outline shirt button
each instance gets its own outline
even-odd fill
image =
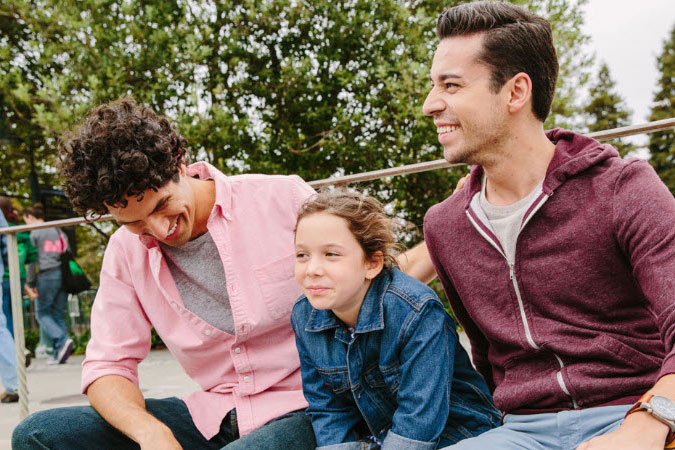
[[[210,329],[206,329],[205,331],[204,329],[204,334],[208,336],[212,335],[211,334],[211,330]]]
[[[172,302],[171,306],[172,305],[174,308],[178,308],[176,307],[178,306],[176,302]]]
[[[241,349],[242,348],[238,347],[234,349],[234,352],[238,354],[241,353]]]
[[[244,376],[243,380],[245,381],[243,382],[248,382],[250,381],[250,377],[248,376]]]

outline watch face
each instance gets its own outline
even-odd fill
[[[650,402],[654,412],[655,413],[665,419],[671,421],[675,421],[675,403],[668,399],[664,397],[658,396],[654,396]]]

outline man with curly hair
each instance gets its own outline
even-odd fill
[[[315,191],[296,176],[245,175],[228,177],[207,163],[186,164],[187,141],[162,117],[128,98],[92,109],[76,132],[65,135],[60,143],[61,176],[66,180],[65,191],[77,211],[84,215],[111,214],[122,227],[113,234],[105,252],[97,295],[92,309],[91,334],[82,371],[82,388],[92,406],[64,408],[33,414],[14,429],[13,448],[216,448],[315,448],[312,426],[303,412],[307,405],[302,393],[299,361],[289,320],[291,307],[300,292],[293,278],[294,251],[293,232],[297,209]],[[190,377],[202,388],[184,399],[144,399],[138,386],[137,365],[148,355],[153,327]]]

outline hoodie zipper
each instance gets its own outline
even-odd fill
[[[509,268],[509,276],[515,291],[516,296],[527,342],[533,349],[538,350],[542,349],[536,343],[533,338],[525,312],[521,294],[515,273],[514,264],[510,263],[503,250],[500,245],[493,240],[481,227],[476,221],[480,219],[474,219],[469,212],[470,207],[465,211],[469,220],[482,237],[488,241],[504,258]],[[556,353],[551,352],[558,362],[560,367],[556,375],[557,382],[562,391],[571,399],[574,409],[579,408],[566,385],[562,376],[562,371],[564,364],[561,358]],[[516,237],[516,243],[520,233],[534,215],[543,205],[552,194],[547,195],[543,193],[534,202],[538,202],[535,206],[524,220]]]

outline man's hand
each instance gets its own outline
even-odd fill
[[[106,375],[96,380],[88,387],[87,395],[93,408],[111,425],[139,444],[143,450],[171,450],[182,448],[169,428],[145,409],[145,401],[139,388],[126,378],[118,375]]]
[[[654,450],[662,450],[668,433],[668,427],[654,418],[645,411],[641,411],[630,414],[616,431],[600,436],[594,438],[580,445],[576,450],[631,450],[635,449]]]
[[[454,190],[453,189],[453,194],[463,189],[466,183],[470,177],[470,174],[467,174],[458,181],[456,186]]]
[[[155,426],[149,430],[143,436],[139,438],[139,444],[142,450],[182,450],[182,447],[168,427],[164,426]]]

